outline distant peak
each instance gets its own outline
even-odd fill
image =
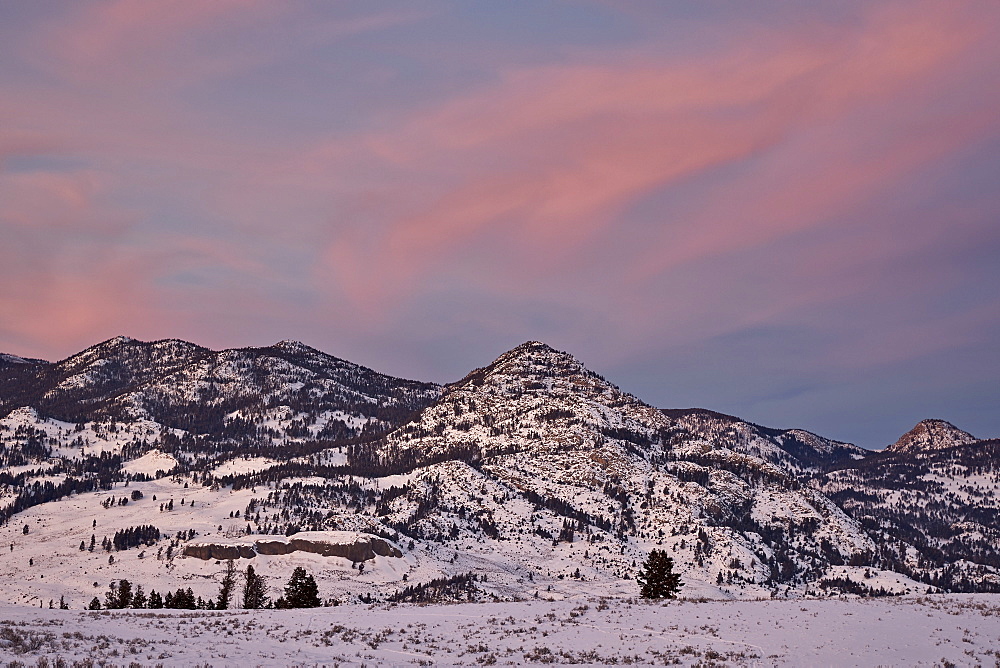
[[[968,444],[977,440],[973,435],[960,429],[948,421],[940,419],[924,419],[919,422],[896,442],[888,447],[888,450],[900,452],[930,450],[936,450]]]
[[[526,353],[548,351],[553,350],[550,346],[540,341],[531,340],[520,344],[502,353],[499,357],[511,356]]]
[[[569,364],[575,366],[582,366],[574,356],[567,352],[556,350],[544,342],[536,341],[527,341],[501,355],[495,360],[491,366],[504,365],[508,363],[538,365],[545,366]]]
[[[15,355],[0,353],[0,363],[15,364],[23,364],[27,365],[38,364],[46,364],[49,363],[45,360],[33,358],[26,358]]]
[[[202,347],[187,341],[175,338],[160,339],[151,341],[145,341],[122,335],[113,338],[93,346],[92,349],[127,346],[152,347],[159,347],[168,346],[197,349],[201,349]]]
[[[448,386],[452,389],[488,385],[495,385],[509,390],[514,387],[533,391],[551,387],[554,379],[563,379],[555,382],[577,384],[589,392],[601,387],[618,392],[618,388],[609,383],[602,377],[589,370],[572,354],[554,349],[543,342],[532,340],[521,344],[497,357],[493,362],[485,367],[475,369],[461,380]]]
[[[505,355],[528,354],[532,353],[557,354],[567,355],[569,353],[558,351],[542,341],[531,340],[527,341],[508,351]]]
[[[278,342],[272,346],[273,348],[292,352],[312,352],[316,350],[300,341],[287,339]]]
[[[105,342],[106,344],[115,345],[123,345],[127,344],[138,343],[139,341],[133,338],[123,335],[119,335]]]

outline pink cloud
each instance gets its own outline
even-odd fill
[[[248,55],[194,47],[199,41],[213,43],[208,38],[210,31],[220,32],[264,19],[281,10],[279,3],[262,3],[255,0],[219,0],[212,2],[198,2],[194,0],[166,0],[162,2],[144,2],[140,0],[80,3],[75,11],[54,20],[41,35],[32,36],[30,60],[78,84],[110,90],[143,86],[161,86],[170,81],[189,82],[230,70]],[[47,43],[48,48],[37,49],[38,42]]]
[[[14,226],[32,229],[47,229],[54,232],[104,235],[123,231],[133,218],[126,212],[101,205],[99,201],[109,190],[105,177],[94,171],[83,170],[70,172],[29,171],[4,174],[0,173],[0,222],[6,226]]]
[[[137,335],[127,323],[141,320],[150,330],[225,319],[228,310],[280,311],[261,284],[291,289],[303,274],[312,278],[311,295],[330,319],[350,318],[352,328],[373,332],[445,289],[467,289],[498,301],[530,298],[581,312],[601,312],[609,324],[608,345],[635,344],[674,313],[679,337],[717,334],[721,322],[742,325],[860,288],[857,280],[823,281],[845,256],[877,261],[882,248],[839,247],[813,259],[794,286],[767,303],[737,310],[724,296],[710,303],[698,288],[656,295],[658,280],[690,264],[717,262],[817,229],[874,201],[924,167],[997,131],[997,93],[986,90],[953,95],[950,85],[972,69],[996,62],[996,3],[911,2],[874,5],[859,25],[807,26],[793,32],[733,31],[728,48],[690,57],[663,54],[656,44],[567,56],[566,63],[499,70],[496,83],[413,108],[381,108],[357,131],[333,130],[323,139],[265,122],[236,130],[217,118],[241,112],[220,96],[203,108],[180,89],[264,63],[287,48],[288,34],[310,44],[405,22],[412,14],[375,14],[305,26],[299,6],[273,3],[123,2],[80,4],[21,45],[27,61],[49,74],[30,83],[4,84],[0,114],[0,169],[14,156],[49,153],[82,158],[83,167],[69,171],[0,172],[0,221],[20,235],[49,236],[53,246],[38,272],[7,282],[1,325],[21,338],[93,336],[112,324]],[[222,279],[196,293],[206,310],[184,314],[185,291],[169,283],[178,276],[214,273]],[[94,264],[83,261],[91,246],[72,247],[79,236],[109,246]],[[657,205],[641,208],[654,196],[684,217],[652,221]],[[66,306],[71,325],[57,329],[55,313]],[[106,313],[105,319],[88,319],[87,308]],[[254,41],[266,33],[280,43]],[[291,30],[270,27],[269,17]]]
[[[361,145],[393,171],[406,175],[413,171],[436,175],[422,201],[381,228],[377,243],[357,243],[347,236],[332,242],[327,258],[332,273],[361,307],[380,312],[407,298],[459,254],[508,253],[512,274],[494,289],[522,291],[543,276],[564,274],[568,262],[614,235],[628,207],[643,197],[751,158],[761,161],[761,170],[717,188],[702,210],[683,222],[664,221],[661,234],[644,244],[638,265],[624,270],[639,283],[678,264],[769,242],[816,226],[867,201],[914,170],[995,130],[996,106],[986,109],[959,109],[922,123],[919,111],[948,95],[948,81],[982,53],[998,13],[982,3],[899,3],[872,9],[862,28],[757,37],[726,52],[692,61],[631,60],[602,66],[544,67],[508,72],[497,85],[430,109],[397,130],[362,139]]]

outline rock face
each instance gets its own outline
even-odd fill
[[[261,539],[249,544],[245,543],[232,545],[209,543],[190,544],[184,547],[183,555],[206,560],[223,560],[243,558],[255,558],[258,554],[271,556],[288,554],[298,551],[319,554],[325,557],[333,556],[348,559],[354,562],[363,562],[379,556],[399,558],[403,556],[400,550],[383,539],[374,536],[359,534],[350,535],[347,539],[325,535],[313,536],[311,531],[302,537]]]
[[[319,554],[326,557],[335,556],[346,558],[356,562],[373,559],[376,555],[401,558],[403,554],[398,549],[391,546],[384,540],[375,537],[371,537],[364,540],[350,544],[334,544],[304,539],[292,538],[291,543],[292,551],[301,551]]]
[[[257,553],[251,545],[232,545],[206,544],[194,544],[186,546],[183,552],[184,556],[190,556],[205,560],[224,560],[256,557]]]
[[[920,422],[912,429],[901,437],[896,443],[890,445],[887,449],[896,452],[907,452],[937,450],[963,445],[976,441],[975,437],[944,420],[928,419]]]

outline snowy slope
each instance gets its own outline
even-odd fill
[[[569,599],[583,595],[635,596],[637,568],[652,548],[670,551],[688,597],[731,598],[827,596],[838,591],[871,594],[925,590],[1000,591],[997,446],[982,440],[942,449],[873,453],[801,430],[772,429],[703,409],[659,410],[624,392],[571,356],[539,342],[527,342],[445,388],[387,377],[290,341],[259,349],[213,351],[177,340],[145,343],[119,337],[56,364],[9,364],[0,373],[0,517],[0,545],[15,545],[0,561],[10,586],[0,600],[31,606],[61,596],[81,608],[113,579],[132,577],[149,591],[189,587],[206,601],[216,592],[221,560],[185,554],[187,545],[255,545],[266,536],[275,543],[313,532],[348,532],[397,546],[403,556],[354,559],[303,552],[246,554],[238,557],[280,584],[297,564],[310,567],[330,597],[348,603],[387,600],[414,585],[475,574],[474,587],[457,595],[478,600]],[[141,548],[101,550],[102,539],[137,526],[154,526],[161,538]]]
[[[560,602],[489,603],[459,606],[381,606],[300,610],[204,612],[192,611],[141,611],[87,612],[0,607],[0,656],[29,665],[58,665],[57,658],[67,662],[90,660],[101,665],[242,667],[247,666],[421,666],[569,664],[582,665],[776,666],[797,667],[828,666],[993,666],[1000,643],[1000,603],[994,595],[966,595],[866,600],[680,602],[664,605],[586,597]]]

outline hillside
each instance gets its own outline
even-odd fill
[[[446,387],[393,378],[295,343],[216,352],[182,341],[141,342],[119,336],[60,362],[0,361],[0,545],[11,545],[0,566],[13,585],[1,596],[13,603],[36,605],[63,596],[80,608],[113,580],[128,577],[159,591],[190,586],[205,602],[216,594],[223,559],[232,557],[270,577],[274,598],[295,565],[315,572],[325,598],[348,602],[427,596],[464,600],[636,595],[635,570],[653,547],[670,551],[685,582],[683,595],[727,598],[952,591],[999,591],[997,442],[968,440],[936,448],[896,448],[876,453],[797,429],[773,429],[704,409],[657,409],[622,391],[571,355],[538,342],[527,342]],[[116,544],[112,537],[138,527],[154,528],[158,535],[141,546]]]

